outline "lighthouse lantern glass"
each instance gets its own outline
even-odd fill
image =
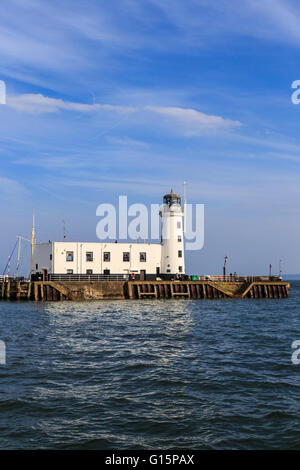
[[[164,203],[168,205],[169,207],[173,205],[180,206],[181,206],[181,197],[173,193],[172,193],[164,196]]]

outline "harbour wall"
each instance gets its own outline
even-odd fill
[[[207,281],[86,281],[66,281],[62,282],[46,281],[35,281],[31,282],[25,281],[8,280],[0,283],[0,300],[30,300],[34,301],[89,300],[103,300],[108,299],[113,300],[132,299],[180,299],[241,299],[245,298],[260,299],[280,299],[289,297],[290,283],[283,281],[259,281],[237,282]]]

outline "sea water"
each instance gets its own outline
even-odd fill
[[[0,449],[168,449],[300,449],[300,366],[292,362],[292,343],[300,338],[300,282],[291,282],[291,290],[289,299],[229,300],[142,300],[71,302],[0,302],[0,339],[5,356],[0,364]]]

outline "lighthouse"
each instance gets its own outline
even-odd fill
[[[181,205],[181,197],[171,189],[171,192],[163,197],[163,205],[160,211],[160,215],[162,219],[161,234],[162,232],[161,243],[161,273],[173,275],[180,274],[185,274],[184,246],[183,233],[183,223],[184,211]]]

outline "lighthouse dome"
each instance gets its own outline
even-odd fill
[[[181,205],[181,196],[173,192],[173,190],[172,188],[169,194],[164,195],[163,200],[164,204],[166,204],[170,207],[172,205]]]

